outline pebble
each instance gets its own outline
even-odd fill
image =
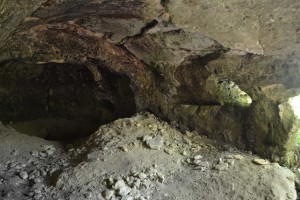
[[[91,199],[93,195],[91,194],[93,193],[88,193],[84,194],[84,197],[87,199]]]
[[[114,188],[114,189],[118,190],[121,189],[121,188],[126,186],[126,184],[122,178],[121,180],[119,180],[115,183]]]
[[[103,147],[102,150],[106,151],[110,148],[107,147]]]
[[[41,179],[37,178],[33,180],[35,181],[33,182],[37,183],[41,183],[42,182]]]
[[[142,173],[139,174],[139,178],[142,180],[146,178],[147,178],[147,174],[146,174],[142,172]]]
[[[138,147],[139,145],[139,141],[136,140],[133,142],[133,146]]]
[[[147,142],[145,141],[152,139],[152,137],[148,135],[145,135],[143,138],[143,142]]]
[[[34,192],[30,192],[29,191],[28,196],[32,197],[36,194]]]
[[[157,173],[157,177],[159,182],[163,183],[165,179],[164,175],[161,173]]]
[[[231,155],[227,155],[223,158],[229,159],[233,159],[233,156]]]
[[[125,152],[128,152],[128,148],[124,146],[120,148]]]
[[[52,168],[49,172],[51,174],[52,174],[59,169],[55,168]]]
[[[115,192],[112,190],[105,190],[103,195],[106,200],[108,200],[112,198]]]
[[[233,165],[235,161],[234,159],[227,159],[224,161],[230,165]]]
[[[209,162],[207,161],[201,161],[197,160],[193,162],[195,163],[195,164],[202,167],[208,168],[209,166]]]
[[[139,188],[141,184],[141,180],[139,179],[138,179],[133,183],[134,185],[135,186]]]
[[[24,180],[28,178],[28,173],[24,171],[23,171],[19,173],[19,177],[23,179]]]
[[[40,152],[39,155],[41,157],[46,157],[48,155],[46,153],[42,152]]]
[[[170,155],[173,155],[175,150],[172,148],[166,148],[165,147],[164,152]]]
[[[54,151],[50,149],[47,149],[45,152],[48,156],[53,155]]]
[[[43,146],[45,150],[49,149],[54,150],[56,150],[54,146],[55,145],[45,145]]]
[[[155,137],[150,139],[146,139],[146,143],[148,147],[149,146],[152,149],[158,150],[161,149],[161,148],[163,145],[164,140],[162,136],[158,135],[159,136],[155,136]]]
[[[215,169],[219,171],[224,171],[228,169],[228,163],[220,163],[216,165],[215,164],[214,169]]]
[[[185,131],[186,136],[191,137],[194,135],[189,131]]]
[[[24,167],[20,164],[18,165],[16,165],[16,169],[22,169]]]
[[[201,155],[196,155],[195,157],[194,155],[194,160],[199,160],[203,158],[203,156]]]
[[[135,199],[131,196],[124,196],[120,199],[123,200],[132,200]]]
[[[42,197],[42,195],[40,194],[35,194],[34,197],[35,200],[40,200]]]
[[[239,160],[243,159],[243,156],[238,154],[239,155],[233,155],[233,157],[234,159]]]
[[[142,184],[144,186],[145,186],[146,189],[150,188],[152,185],[151,181],[149,180],[144,180]]]
[[[33,156],[38,157],[39,155],[40,154],[36,151],[32,151],[31,154]]]
[[[253,159],[253,163],[260,165],[265,165],[269,164],[269,161],[264,159]]]
[[[120,188],[118,193],[120,194],[118,195],[125,196],[128,194],[129,194],[129,193],[131,190],[131,188],[126,185]]]

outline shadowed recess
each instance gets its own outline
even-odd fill
[[[4,124],[9,124],[17,130],[30,135],[34,135],[51,140],[66,140],[70,138],[83,137],[93,133],[101,125],[112,121],[118,118],[132,116],[135,112],[135,105],[133,92],[130,88],[130,82],[127,77],[118,75],[109,71],[99,70],[100,80],[95,81],[93,76],[87,67],[78,65],[66,64],[56,64],[52,63],[40,65],[35,65],[16,62],[9,62],[2,65],[0,72],[1,87],[0,106],[1,112],[0,119]]]

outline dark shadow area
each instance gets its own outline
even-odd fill
[[[87,67],[78,65],[52,63],[40,65],[32,65],[13,61],[0,64],[0,119],[4,124],[8,124],[21,133],[38,136],[50,140],[70,140],[87,136],[97,130],[100,125],[107,123],[119,118],[132,116],[135,112],[135,107],[134,94],[130,87],[130,81],[128,77],[119,75],[108,71],[100,70],[101,80],[96,83],[93,76]]]

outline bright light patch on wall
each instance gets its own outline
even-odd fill
[[[295,96],[297,97],[290,98],[289,102],[293,109],[295,115],[299,118],[300,118],[300,96]]]
[[[299,120],[300,118],[300,95],[289,99],[289,103],[291,106],[293,110],[296,117],[298,117]],[[297,134],[296,143],[299,148],[300,146],[300,130],[297,130],[299,131],[295,134]]]

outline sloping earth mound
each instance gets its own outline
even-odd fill
[[[276,163],[271,163],[249,153],[241,152],[229,147],[225,148],[215,142],[202,137],[196,132],[184,131],[184,134],[178,130],[175,125],[171,126],[148,113],[141,113],[131,118],[121,119],[101,127],[87,139],[79,144],[75,143],[66,145],[55,142],[51,142],[18,133],[11,129],[2,126],[0,133],[2,138],[0,148],[0,195],[2,199],[72,199],[76,200],[87,199],[117,199],[121,200],[148,199],[156,200],[161,199],[167,200],[230,199],[296,199],[295,182],[295,175],[288,169],[280,166]]]

